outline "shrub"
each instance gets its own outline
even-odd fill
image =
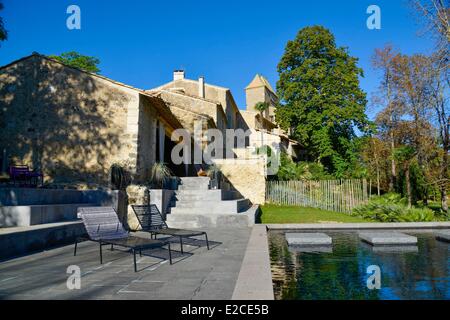
[[[131,175],[129,171],[126,167],[127,166],[119,163],[113,163],[115,164],[111,165],[110,172],[110,181],[113,189],[118,190],[125,190],[132,180]]]
[[[164,163],[156,163],[151,167],[150,178],[150,185],[155,188],[163,188],[165,183],[173,176],[173,174],[169,167]]]
[[[325,169],[322,164],[313,162],[299,162],[295,163],[287,154],[282,152],[280,156],[280,164],[279,169],[277,175],[278,180],[282,181],[297,180],[320,180],[333,179],[333,177],[327,173]]]
[[[408,208],[406,204],[406,200],[398,194],[390,193],[382,196],[373,198],[366,204],[353,209],[352,215],[376,221],[387,222],[422,222],[439,220],[439,217],[435,216],[433,210],[426,208],[415,208],[417,207]]]

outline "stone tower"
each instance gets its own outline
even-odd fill
[[[274,109],[278,101],[278,98],[274,90],[266,78],[260,74],[256,74],[254,78],[250,83],[245,89],[246,93],[246,110],[248,111],[259,112],[255,109],[255,105],[259,102],[267,102],[270,106],[268,110],[265,112],[264,116],[273,122],[274,120]]]

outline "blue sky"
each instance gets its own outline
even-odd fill
[[[86,0],[3,0],[6,9],[1,13],[11,36],[0,48],[0,66],[36,51],[45,54],[57,54],[73,50],[100,58],[102,74],[116,80],[144,89],[155,87],[171,80],[173,69],[184,68],[188,78],[206,77],[206,82],[231,88],[239,107],[245,108],[245,97],[244,88],[257,72],[265,75],[274,86],[277,80],[276,66],[283,53],[286,42],[294,37],[300,28],[311,25],[324,25],[335,34],[338,45],[348,47],[351,54],[359,58],[359,65],[365,70],[365,78],[361,80],[361,86],[369,95],[377,89],[378,77],[371,68],[370,61],[374,49],[389,42],[394,44],[402,53],[429,53],[433,45],[431,40],[417,36],[419,28],[405,0],[281,1],[179,1],[130,0],[126,1]],[[382,30],[369,30],[366,26],[366,8],[373,3],[381,7],[382,13]],[[72,4],[80,5],[82,17],[82,30],[68,30],[66,26],[66,8]],[[367,113],[372,117],[377,110],[369,104]]]

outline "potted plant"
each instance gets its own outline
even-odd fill
[[[131,175],[129,171],[126,167],[125,165],[119,163],[115,163],[111,165],[110,172],[110,179],[111,185],[113,190],[125,190],[132,180]]]
[[[172,178],[173,174],[169,167],[164,163],[162,162],[158,162],[160,163],[156,163],[151,167],[150,174],[150,184],[152,188],[161,189],[163,189],[166,183]]]
[[[214,189],[219,189],[220,187],[220,169],[215,165],[211,165],[207,168],[206,173],[206,175],[211,178],[211,188]]]

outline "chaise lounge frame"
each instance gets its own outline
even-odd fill
[[[151,233],[155,239],[158,234],[162,235],[166,235],[179,238],[181,249],[181,253],[184,253],[183,248],[183,238],[187,238],[195,236],[200,236],[204,234],[208,251],[210,248],[207,233],[204,231],[198,231],[182,229],[171,228],[165,223],[164,219],[159,210],[155,204],[150,204],[148,205],[132,205],[132,209],[136,216],[142,229],[143,230],[130,230],[133,231],[142,231]]]
[[[136,253],[139,252],[139,255],[142,256],[142,250],[157,248],[160,248],[167,244],[168,247],[170,264],[172,264],[172,258],[170,242],[161,240],[140,238],[130,235],[119,220],[116,211],[111,207],[86,207],[78,209],[78,215],[82,220],[87,232],[87,237],[77,237],[75,241],[74,252],[74,256],[76,256],[78,243],[83,240],[88,240],[100,243],[99,244],[100,263],[103,264],[103,256],[102,247],[106,245],[111,245],[111,251],[113,251],[115,246],[123,247],[131,250],[133,255],[134,271],[137,272]]]

